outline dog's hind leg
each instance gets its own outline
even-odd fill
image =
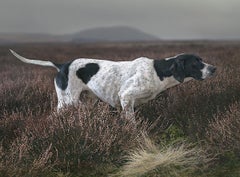
[[[72,105],[76,106],[80,102],[79,97],[82,91],[81,87],[80,89],[79,87],[74,89],[70,87],[68,87],[64,90],[63,90],[57,86],[56,81],[54,82],[55,84],[55,88],[57,95],[58,101],[57,110],[58,112],[65,107]]]
[[[64,91],[57,86],[56,81],[55,79],[54,82],[55,88],[57,95],[58,103],[57,108],[57,112],[61,112],[60,111],[64,106],[64,92],[63,94]]]

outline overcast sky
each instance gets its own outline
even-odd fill
[[[137,28],[143,31],[157,36],[163,39],[212,39],[240,39],[240,0],[0,0],[0,32],[9,32],[40,33],[63,34],[77,32],[81,30],[94,27],[113,26],[129,26]]]

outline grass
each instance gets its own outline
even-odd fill
[[[229,176],[236,177],[240,175],[239,133],[240,97],[240,67],[240,42],[216,42],[192,41],[190,42],[174,42],[99,44],[30,44],[0,47],[0,142],[0,176],[123,176],[192,176],[201,177],[205,176],[214,177]],[[72,107],[58,115],[56,111],[57,102],[53,84],[53,79],[56,71],[52,69],[24,64],[13,57],[7,49],[12,48],[23,55],[30,58],[49,59],[56,62],[64,62],[78,57],[97,58],[116,60],[131,60],[140,56],[144,56],[157,59],[171,56],[180,53],[194,53],[199,55],[207,62],[217,66],[217,72],[214,77],[202,82],[194,81],[172,88],[162,93],[155,99],[137,108],[136,125],[121,116],[121,110],[112,110],[106,103],[98,102],[94,107],[91,100],[86,100],[78,107]]]
[[[200,148],[193,145],[185,142],[159,147],[152,142],[149,138],[145,137],[144,142],[141,147],[135,150],[129,154],[127,158],[128,158],[127,163],[123,166],[121,170],[116,176],[175,176],[179,176],[188,174],[188,175],[192,174],[196,171],[202,170],[208,166],[209,162],[213,160],[213,158],[208,157],[206,152]]]

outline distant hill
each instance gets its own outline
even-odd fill
[[[116,26],[118,27],[102,27],[89,29],[81,31],[77,33],[65,35],[52,35],[48,34],[20,33],[0,33],[0,44],[21,43],[28,43],[55,42],[74,42],[78,43],[95,42],[122,42],[127,41],[125,42],[134,41],[153,41],[158,40],[158,38],[152,35],[146,33],[134,28],[128,27],[121,27]]]
[[[112,42],[121,41],[119,42],[128,41],[153,41],[158,40],[158,38],[152,35],[146,33],[134,28],[128,27],[100,27],[98,28],[94,28],[81,31],[78,33],[73,34],[72,37],[73,42],[99,42],[108,41]]]

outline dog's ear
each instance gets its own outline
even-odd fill
[[[184,61],[179,59],[176,59],[170,68],[171,71],[173,75],[173,77],[181,83],[183,82],[185,77],[184,68]]]

